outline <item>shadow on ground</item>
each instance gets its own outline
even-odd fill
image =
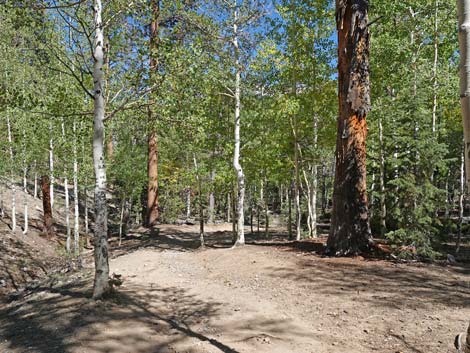
[[[385,261],[363,261],[351,259],[324,259],[312,256],[299,259],[297,267],[273,267],[267,268],[267,272],[275,279],[307,284],[311,291],[320,296],[335,296],[340,302],[342,297],[357,297],[357,303],[370,304],[380,307],[388,307],[397,309],[418,308],[430,307],[436,305],[459,308],[470,307],[470,266],[441,266],[425,264],[396,264]],[[461,275],[466,273],[467,277]]]
[[[134,251],[144,248],[149,248],[157,250],[169,250],[185,252],[200,250],[200,237],[196,227],[192,226],[170,226],[166,225],[159,228],[147,229],[141,228],[135,231],[131,231],[123,240],[122,245],[118,247],[118,238],[113,238],[110,242],[115,256],[119,256]],[[256,233],[245,233],[246,244],[264,246],[275,246],[290,247],[294,249],[313,251],[322,251],[323,245],[321,242],[311,243],[307,246],[302,243],[289,241],[287,235],[282,232],[271,232],[267,238],[262,231],[260,234]],[[221,249],[233,247],[232,232],[225,230],[212,230],[205,233],[205,248]]]
[[[70,285],[57,288],[39,288],[33,293],[14,305],[0,311],[0,351],[17,352],[57,353],[72,352],[146,353],[183,352],[216,352],[235,353],[240,352],[232,346],[236,341],[224,342],[219,337],[230,332],[238,332],[240,336],[247,336],[244,340],[249,340],[248,335],[253,332],[267,331],[292,336],[300,333],[284,319],[275,320],[251,319],[226,327],[217,323],[220,316],[224,315],[222,303],[202,300],[180,288],[151,285],[143,287],[133,284],[128,287],[120,288],[109,300],[104,302],[91,300],[91,279],[85,279]]]
[[[91,352],[170,352],[172,345],[185,340],[207,343],[223,352],[237,352],[229,346],[192,329],[193,325],[200,326],[206,319],[217,315],[220,304],[213,302],[204,302],[180,289],[171,287],[160,287],[144,288],[140,287],[122,288],[108,302],[95,302],[89,299],[90,281],[82,281],[71,286],[56,289],[50,288],[40,288],[34,299],[0,311],[0,317],[8,319],[0,321],[0,337],[10,343],[5,349],[23,352],[41,352],[45,353],[82,351]]]

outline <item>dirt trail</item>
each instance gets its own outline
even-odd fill
[[[136,235],[114,251],[115,258],[111,262],[112,272],[122,275],[123,284],[111,301],[95,303],[88,298],[91,286],[90,274],[75,274],[72,279],[34,292],[0,311],[0,352],[208,352],[338,353],[395,352],[451,353],[454,334],[464,329],[470,314],[470,267],[447,267],[419,264],[398,264],[382,261],[366,261],[358,259],[327,259],[293,249],[291,244],[281,239],[257,240],[256,244],[237,249],[228,249],[229,237],[226,226],[209,227],[208,249],[198,250],[197,227],[181,226],[160,226],[160,234]]]

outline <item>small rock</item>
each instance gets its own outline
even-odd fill
[[[447,254],[447,262],[453,264],[457,263],[457,262],[454,256],[450,254]]]

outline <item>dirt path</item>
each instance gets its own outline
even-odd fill
[[[132,239],[114,252],[116,256],[111,262],[112,271],[122,275],[123,284],[112,301],[95,303],[88,299],[91,283],[88,275],[76,275],[72,280],[36,292],[0,311],[0,352],[223,352],[324,353],[347,352],[353,353],[380,352],[454,352],[452,345],[454,335],[464,328],[470,315],[470,268],[436,266],[420,264],[408,265],[379,261],[365,261],[357,259],[326,259],[307,253],[298,252],[282,241],[264,241],[238,249],[227,249],[228,236],[223,226],[213,227],[207,243],[212,246],[205,250],[197,250],[196,227],[178,227],[162,226],[159,235]]]

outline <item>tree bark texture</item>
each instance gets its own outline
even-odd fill
[[[146,225],[150,227],[155,225],[159,217],[158,202],[158,146],[157,133],[155,125],[156,118],[151,106],[148,109],[149,130],[148,141],[148,176],[147,199]],[[150,41],[149,45],[150,57],[150,78],[154,77],[158,67],[157,53],[158,47],[158,30],[159,32],[158,22],[160,10],[160,0],[151,0],[150,4],[152,13],[152,20],[150,26]]]
[[[73,167],[73,179],[74,201],[74,251],[75,255],[79,255],[80,250],[79,247],[79,236],[80,238],[79,229],[79,203],[78,180],[78,169],[77,146],[76,127],[76,123],[74,120],[73,125],[73,134],[74,132],[73,149],[74,158]]]
[[[233,165],[236,174],[238,186],[237,189],[237,203],[236,208],[237,230],[237,240],[236,238],[235,246],[245,245],[244,226],[244,208],[245,186],[245,176],[240,161],[240,92],[241,70],[240,57],[238,39],[238,6],[236,0],[235,2],[233,29],[233,44],[235,55],[235,121],[234,136],[235,144],[234,148]]]
[[[462,233],[464,214],[464,207],[465,185],[465,167],[464,148],[462,148],[461,159],[460,174],[460,178],[459,203],[459,208],[458,227],[458,231],[456,243],[456,248],[455,252],[459,254],[461,243]]]
[[[93,159],[95,178],[95,189],[94,193],[95,205],[94,250],[95,272],[93,295],[93,299],[99,299],[109,292],[110,288],[109,281],[108,242],[107,235],[108,231],[107,216],[106,183],[106,175],[104,145],[104,122],[105,110],[104,87],[104,73],[103,69],[104,59],[104,39],[102,19],[102,7],[101,0],[94,0],[94,23],[95,27],[94,48],[93,56],[94,60],[93,74],[94,88],[94,113],[93,136]]]
[[[383,130],[382,121],[379,117],[379,137],[380,159],[380,172],[379,181],[380,187],[379,185],[380,191],[380,235],[383,236],[385,235],[387,229],[386,224],[386,217],[387,213],[385,196],[386,198],[385,191],[385,162],[384,151]]]
[[[368,0],[336,0],[336,15],[338,35],[338,78],[339,110],[336,151],[336,163],[332,218],[332,224],[327,246],[330,254],[342,256],[369,251],[372,240],[368,212],[366,184],[366,142],[367,130],[366,115],[370,111],[369,58]]]
[[[43,175],[41,178],[42,202],[43,200],[43,232],[48,236],[52,236],[54,233],[52,210],[50,190],[50,184],[48,175]]]
[[[464,129],[465,149],[465,168],[466,182],[468,186],[470,175],[470,0],[457,0],[459,30],[458,39],[459,37],[460,58],[460,96],[462,117]]]
[[[54,169],[54,151],[53,134],[53,130],[52,121],[49,126],[50,131],[49,150],[49,159],[50,179],[50,195],[51,207],[55,206],[54,205],[54,186],[55,182]]]
[[[66,247],[67,253],[71,253],[71,239],[70,216],[70,204],[69,189],[66,164],[64,164],[64,184],[65,206],[65,212],[66,234]],[[64,120],[62,120],[62,136],[64,141],[66,141],[65,124]]]
[[[29,221],[28,216],[28,200],[27,196],[28,192],[27,185],[27,174],[28,168],[26,156],[26,143],[27,139],[26,132],[23,128],[23,141],[22,145],[23,155],[23,193],[24,191],[23,198],[24,220],[23,235],[26,235],[28,232]]]
[[[202,190],[202,181],[200,177],[199,172],[196,156],[197,155],[193,154],[193,159],[194,165],[196,172],[196,179],[198,186],[198,196],[199,214],[200,232],[199,230],[200,240],[200,246],[203,247],[205,246],[204,235],[204,208]]]
[[[13,143],[10,118],[7,115],[7,123],[8,135],[9,149],[11,166],[10,167],[10,182],[12,199],[11,200],[11,214],[12,224],[11,228],[12,232],[16,232],[16,186],[14,178],[14,163],[15,157],[14,159]]]
[[[213,224],[215,220],[215,199],[214,190],[215,178],[216,174],[215,169],[212,169],[210,175],[210,181],[211,185],[210,186],[211,188],[209,196],[208,214],[208,218],[207,223],[209,224]]]

